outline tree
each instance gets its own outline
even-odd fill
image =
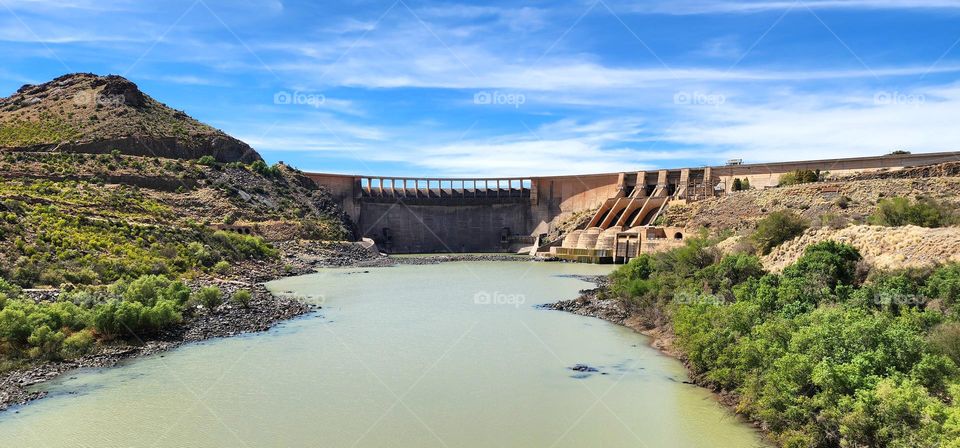
[[[766,255],[774,248],[784,242],[794,238],[802,233],[808,228],[807,222],[792,211],[778,211],[770,214],[765,218],[759,221],[756,229],[750,238],[758,250],[761,255]]]
[[[912,225],[933,228],[946,226],[956,221],[951,209],[929,198],[921,198],[912,203],[908,198],[896,197],[879,201],[876,211],[868,218],[869,224],[885,226],[897,226]]]

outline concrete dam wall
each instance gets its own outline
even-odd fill
[[[430,205],[403,205],[383,203],[363,203],[361,207],[358,226],[364,236],[374,239],[382,250],[394,253],[471,252],[485,252],[506,250],[510,236],[529,229],[530,207],[520,203],[446,206]]]
[[[747,180],[752,188],[777,187],[782,175],[799,169],[828,173],[842,182],[842,176],[871,171],[893,170],[958,160],[960,153],[950,152],[755,164],[733,163],[721,166],[581,175],[513,178],[409,178],[307,173],[316,183],[325,187],[342,205],[355,224],[359,236],[373,239],[383,251],[394,253],[467,252],[505,252],[532,245],[566,219],[578,212],[591,211],[594,215],[587,227],[608,231],[636,229],[641,226],[650,226],[671,201],[694,201],[732,193],[735,179]]]

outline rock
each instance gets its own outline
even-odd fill
[[[577,364],[568,368],[571,370],[581,372],[596,372],[600,371],[598,369],[585,364]]]

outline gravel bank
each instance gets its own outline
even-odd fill
[[[78,359],[58,362],[48,362],[23,369],[0,374],[0,411],[44,397],[44,393],[28,390],[33,386],[79,368],[97,368],[114,366],[126,359],[156,354],[188,343],[245,333],[265,331],[282,321],[297,317],[319,308],[289,297],[273,295],[263,286],[264,282],[288,276],[310,273],[317,267],[332,266],[356,266],[364,264],[393,263],[390,259],[372,253],[356,244],[296,241],[276,244],[282,255],[279,261],[250,261],[233,266],[222,278],[208,277],[189,281],[188,285],[193,289],[209,286],[218,286],[226,300],[237,290],[246,289],[252,292],[252,301],[247,309],[228,302],[213,310],[198,309],[186,315],[183,323],[177,327],[142,340],[120,341],[99,348],[97,352]],[[27,295],[35,300],[55,301],[59,294],[57,290],[27,291]]]
[[[187,343],[251,332],[266,331],[277,323],[306,313],[317,308],[297,300],[271,295],[264,286],[232,282],[200,281],[191,286],[214,284],[222,288],[225,298],[238,289],[250,289],[254,294],[248,309],[229,304],[225,304],[214,310],[199,310],[192,316],[186,317],[183,323],[177,327],[144,340],[124,341],[103,347],[93,354],[69,361],[49,362],[23,370],[17,370],[0,375],[0,411],[44,397],[46,393],[27,390],[32,386],[55,378],[64,373],[80,368],[98,368],[114,366],[126,359],[159,353]]]

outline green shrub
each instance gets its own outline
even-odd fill
[[[956,305],[960,299],[960,264],[954,263],[939,268],[927,279],[924,289],[924,293],[926,297],[943,301],[946,305]]]
[[[956,223],[956,216],[951,208],[929,198],[921,198],[911,203],[910,199],[899,197],[880,200],[876,210],[868,219],[869,224],[885,226],[896,226],[913,225],[932,228],[946,226]]]
[[[248,308],[252,299],[252,293],[248,290],[238,290],[232,294],[231,299],[234,303],[244,308]]]
[[[820,174],[819,170],[814,171],[812,170],[795,170],[781,175],[779,179],[779,185],[784,186],[795,185],[799,184],[816,182],[820,180]]]
[[[734,191],[745,191],[750,189],[750,182],[748,178],[741,179],[736,177],[733,181],[731,189]]]
[[[209,155],[205,155],[201,157],[197,160],[198,164],[206,166],[212,166],[216,164],[216,159],[213,157]]]
[[[139,338],[144,335],[152,334],[178,323],[182,320],[178,305],[174,302],[169,300],[159,300],[151,307],[135,301],[127,301],[111,300],[94,308],[92,322],[97,332],[110,337],[128,337]]]
[[[221,260],[215,264],[212,268],[213,272],[222,275],[228,274],[230,270],[230,263],[224,260]]]
[[[61,357],[65,359],[71,359],[83,356],[91,352],[97,342],[92,330],[86,329],[74,333],[67,337],[63,342],[61,350]]]
[[[194,302],[199,304],[208,309],[214,309],[222,304],[222,292],[217,286],[208,286],[200,289],[194,293]]]
[[[190,291],[188,287],[181,282],[171,280],[165,276],[155,275],[145,275],[129,282],[121,281],[114,284],[112,288],[114,292],[125,300],[138,302],[146,306],[152,306],[161,300],[167,300],[179,304],[184,303],[189,297]]]
[[[243,235],[235,232],[221,231],[216,231],[213,236],[216,241],[226,249],[230,251],[234,259],[263,258],[269,258],[276,257],[278,252],[261,238],[256,236]]]
[[[765,255],[771,252],[777,246],[800,235],[807,229],[808,225],[806,221],[792,211],[775,211],[759,221],[756,229],[750,238],[761,255]]]
[[[960,323],[956,322],[948,322],[940,325],[934,328],[931,332],[928,339],[934,351],[950,358],[955,364],[960,365]]]
[[[59,355],[61,345],[64,341],[65,337],[62,332],[53,330],[46,325],[42,325],[33,330],[27,341],[30,346],[29,354],[31,358],[54,359]]]
[[[262,160],[258,160],[250,164],[250,170],[266,177],[278,177],[280,174],[280,170],[278,166],[279,165],[269,166]]]

